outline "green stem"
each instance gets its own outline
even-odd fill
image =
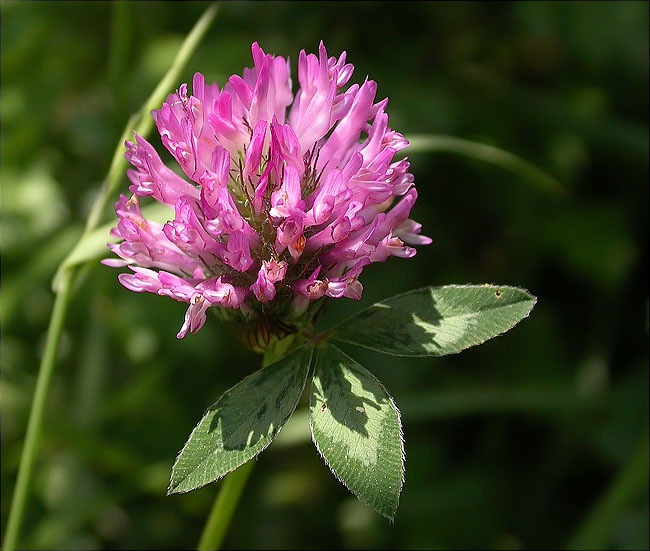
[[[197,547],[197,551],[209,551],[219,549],[228,528],[239,499],[256,460],[251,460],[230,473],[224,478],[221,488],[207,521],[200,540]]]
[[[76,277],[79,264],[71,264],[66,257],[59,267],[53,281],[55,301],[46,339],[46,345],[40,365],[15,487],[10,508],[3,544],[3,551],[13,551],[16,547],[27,501],[42,425],[46,400],[55,364],[57,352],[64,326],[67,308],[70,300],[72,284]],[[123,157],[123,143],[133,130],[144,136],[149,132],[153,124],[148,114],[151,109],[158,107],[186,64],[212,22],[218,10],[218,6],[215,2],[207,8],[185,40],[171,66],[141,110],[129,120],[116,149],[104,184],[90,211],[85,228],[79,241],[83,240],[99,226],[104,209],[123,176],[126,162]]]
[[[123,144],[125,140],[131,138],[134,132],[145,137],[153,127],[153,121],[149,114],[151,110],[158,109],[178,78],[217,14],[219,6],[217,3],[211,3],[185,39],[170,67],[139,111],[131,118],[120,139],[119,145],[114,155],[102,190],[89,215],[86,231],[93,229],[98,226],[109,198],[115,193],[124,175],[126,166]]]
[[[100,224],[109,200],[118,189],[126,171],[126,161],[124,157],[124,142],[132,137],[134,132],[146,138],[153,126],[153,121],[149,114],[151,110],[159,108],[162,103],[201,41],[218,12],[219,3],[212,3],[207,8],[188,35],[181,46],[169,69],[139,111],[130,118],[118,142],[118,146],[113,155],[107,175],[103,182],[101,190],[92,206],[86,222],[85,228],[78,244],[61,264],[54,277],[53,288],[57,291],[61,273],[83,261],[85,255],[81,255],[81,259],[75,260],[74,256],[77,250]]]
[[[44,353],[41,361],[32,404],[14,492],[3,544],[4,551],[13,551],[17,545],[17,541],[23,518],[29,490],[43,418],[47,395],[54,368],[61,335],[63,331],[67,307],[70,297],[70,292],[72,285],[72,272],[68,271],[65,277],[61,278],[50,321]]]
[[[229,526],[235,509],[254,464],[255,460],[251,459],[247,462],[225,476],[221,487],[205,525],[197,547],[197,551],[207,551],[219,549]],[[281,351],[288,348],[284,346],[277,346],[264,353],[263,368],[280,359],[283,355]],[[289,344],[294,341],[292,337],[284,340]]]
[[[570,550],[591,549],[606,549],[611,543],[611,535],[621,515],[647,487],[648,482],[649,444],[647,430],[637,448],[603,496],[589,513],[565,548]]]

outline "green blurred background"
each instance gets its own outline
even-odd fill
[[[384,297],[426,285],[485,282],[523,286],[540,299],[531,316],[506,335],[456,356],[436,359],[399,359],[356,350],[348,351],[387,386],[402,413],[406,445],[406,482],[394,525],[364,507],[333,478],[309,441],[304,405],[270,448],[259,457],[224,544],[228,548],[273,549],[327,549],[564,548],[582,531],[595,548],[648,549],[648,2],[542,2],[226,2],[178,85],[199,70],[223,86],[228,76],[250,65],[250,44],[257,40],[268,53],[290,57],[294,76],[299,49],[315,52],[322,38],[332,56],[346,50],[356,68],[353,83],[368,76],[378,82],[378,97],[389,97],[390,126],[408,136],[444,134],[495,145],[535,164],[562,182],[564,193],[552,193],[511,171],[459,155],[419,150],[409,155],[420,196],[412,214],[435,241],[411,260],[393,259],[365,270],[362,304],[344,299],[330,303],[323,328]],[[206,5],[202,3],[2,2],[2,299],[2,527],[6,524],[28,413],[53,300],[50,284],[56,267],[77,240],[125,123],[152,91]],[[94,263],[75,292],[49,397],[43,435],[20,546],[55,549],[183,549],[195,546],[219,485],[213,484],[185,495],[164,496],[173,459],[207,406],[261,362],[236,344],[228,330],[211,319],[199,334],[176,340],[186,307],[167,298],[127,292],[116,280],[117,270]]]

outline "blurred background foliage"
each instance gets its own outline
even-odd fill
[[[315,2],[226,2],[179,84],[199,70],[223,86],[228,76],[250,65],[250,44],[257,40],[267,52],[290,57],[294,76],[299,49],[315,52],[322,38],[332,56],[346,49],[358,83],[367,75],[378,82],[378,97],[389,97],[390,126],[408,136],[445,134],[498,146],[536,164],[562,182],[564,193],[553,193],[497,166],[452,154],[417,150],[409,155],[420,195],[413,214],[435,242],[409,261],[395,259],[365,270],[363,301],[332,301],[323,328],[382,298],[425,285],[487,282],[523,286],[540,298],[532,316],[504,336],[456,356],[436,359],[399,359],[357,350],[348,351],[384,383],[402,411],[407,457],[407,478],[395,523],[391,525],[358,502],[331,476],[309,441],[305,405],[257,462],[225,542],[226,548],[323,549],[561,548],[586,542],[608,549],[648,548],[648,2]],[[2,521],[5,525],[53,296],[50,285],[55,269],[77,239],[125,124],[153,89],[206,4],[193,2],[12,2],[2,0],[2,303]],[[94,263],[75,290],[50,394],[34,483],[22,535],[22,547],[58,549],[181,549],[195,546],[219,484],[183,495],[165,496],[171,463],[203,412],[224,391],[260,365],[260,359],[234,343],[233,335],[216,321],[180,342],[175,337],[186,307],[162,297],[130,293],[117,284],[117,270]]]

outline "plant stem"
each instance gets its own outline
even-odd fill
[[[197,551],[209,551],[219,549],[228,528],[239,499],[251,471],[255,462],[254,458],[227,475],[223,480],[221,489],[214,504],[197,547]]]
[[[46,399],[56,360],[57,353],[63,328],[72,285],[72,271],[67,271],[60,281],[47,334],[47,338],[44,352],[39,370],[22,453],[3,544],[4,551],[13,551],[17,545],[17,541],[23,518],[29,490],[38,443],[40,436]]]
[[[123,144],[126,139],[132,138],[134,132],[144,137],[153,129],[153,120],[149,115],[151,110],[158,109],[173,86],[215,18],[219,8],[219,3],[211,3],[207,8],[185,39],[170,67],[141,108],[129,121],[120,139],[119,145],[114,155],[100,195],[92,207],[86,227],[86,233],[98,226],[109,198],[116,192],[124,175],[126,166]]]
[[[14,491],[10,508],[3,544],[3,551],[13,551],[16,547],[27,501],[37,449],[41,431],[46,400],[60,342],[73,283],[76,278],[79,264],[72,265],[65,258],[56,272],[52,285],[55,293],[55,301],[46,339],[46,345],[39,369]],[[118,144],[103,186],[91,208],[80,242],[90,234],[100,224],[101,216],[108,201],[117,188],[124,172],[123,143],[135,125],[135,131],[144,136],[151,130],[153,123],[148,115],[149,111],[162,102],[166,93],[185,66],[209,27],[218,10],[218,4],[212,3],[205,11],[185,40],[171,66],[139,113],[130,119]]]
[[[197,547],[197,551],[209,551],[219,549],[228,528],[239,499],[247,480],[254,465],[255,459],[251,459],[247,462],[225,476],[221,487],[205,525]],[[287,350],[286,346],[277,346],[264,353],[263,368],[282,358],[282,353],[278,350]],[[281,342],[294,342],[292,337]]]

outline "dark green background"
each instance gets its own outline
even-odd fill
[[[322,38],[332,56],[346,50],[356,70],[352,81],[377,80],[379,98],[389,97],[390,126],[406,135],[446,134],[495,145],[529,160],[561,181],[566,193],[553,194],[502,168],[456,155],[429,151],[409,155],[420,196],[412,214],[435,241],[410,260],[395,259],[365,269],[362,304],[344,299],[330,303],[323,328],[377,300],[424,285],[483,282],[523,286],[540,299],[531,316],[506,335],[456,356],[436,359],[401,359],[345,348],[384,383],[402,411],[408,470],[396,521],[392,525],[357,502],[329,473],[303,431],[296,444],[273,445],[259,457],[225,542],[227,548],[535,549],[564,547],[623,470],[648,433],[648,10],[647,2],[503,2],[227,2],[180,82],[199,70],[223,86],[228,76],[250,65],[250,43],[257,40],[267,52],[290,57],[294,76],[299,49],[315,52]],[[151,92],[207,4],[188,2],[110,4],[102,2],[2,2],[2,527],[6,522],[32,393],[53,299],[50,284],[55,268],[76,241],[125,123]],[[176,340],[186,306],[162,297],[127,292],[116,282],[117,270],[94,264],[75,293],[49,398],[43,436],[21,546],[54,549],[181,549],[194,547],[218,487],[216,483],[186,495],[164,496],[172,461],[207,405],[261,363],[213,319],[198,335]],[[602,548],[648,548],[647,463],[641,472],[633,472],[621,506],[605,516]]]

